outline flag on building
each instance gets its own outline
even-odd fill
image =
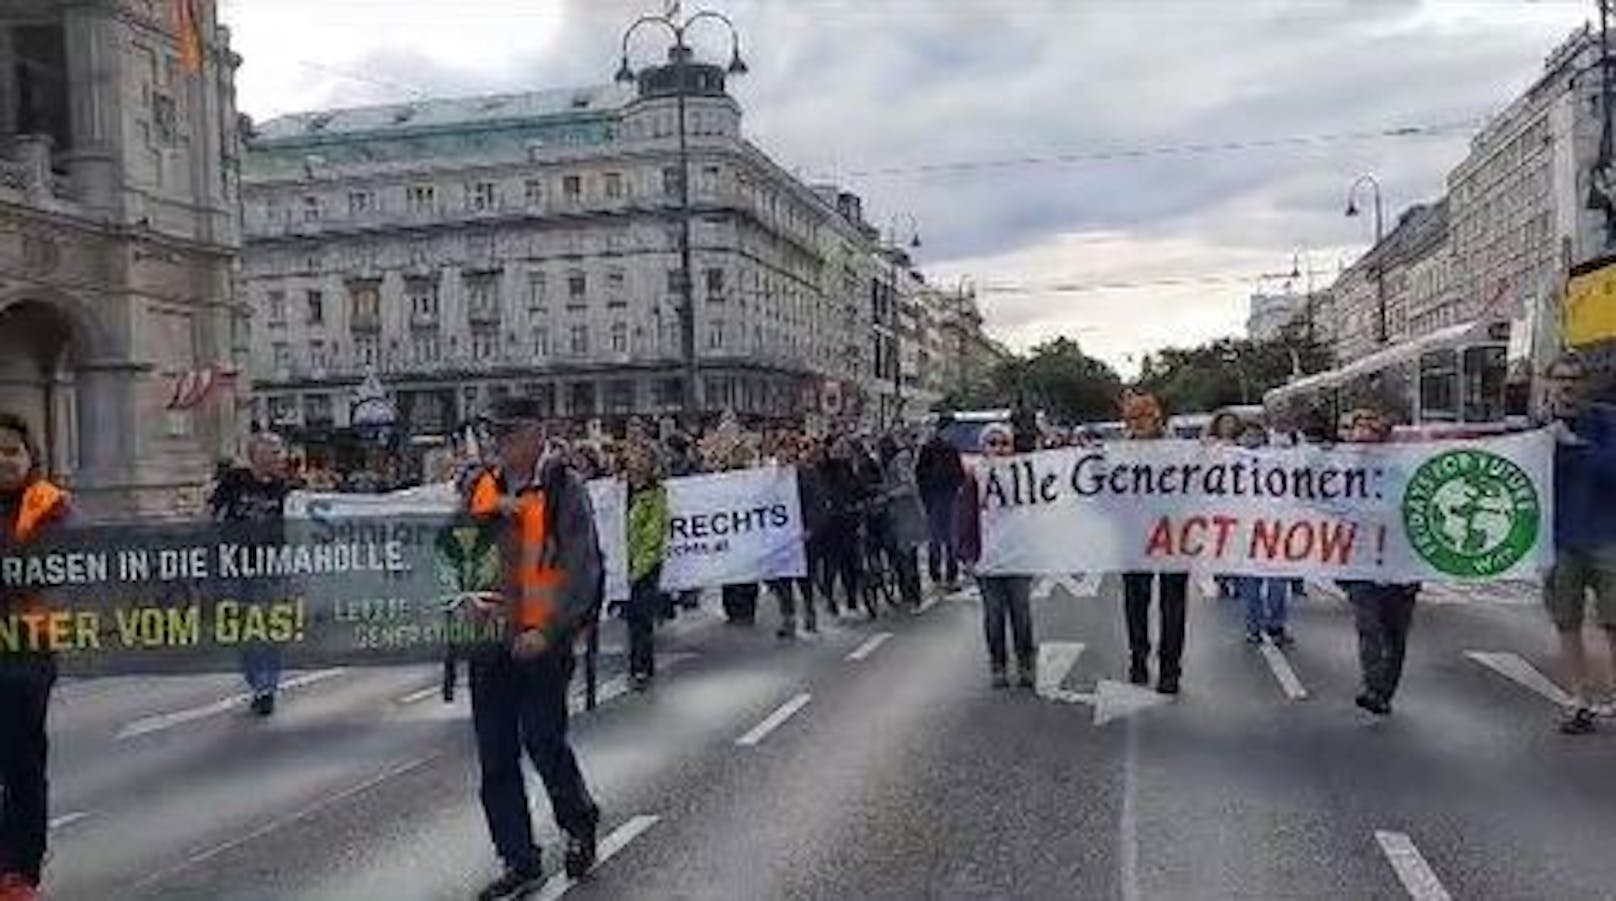
[[[201,21],[197,4],[199,0],[173,0],[176,34],[182,69],[189,74],[197,74],[203,69],[204,45]]]

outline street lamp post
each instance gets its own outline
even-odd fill
[[[901,270],[900,262],[907,256],[907,251],[920,248],[922,244],[919,234],[918,222],[912,214],[904,213],[894,217],[889,225],[887,237],[891,296],[890,296],[893,371],[893,426],[901,426],[903,417],[902,307],[902,297],[899,289]],[[900,232],[899,223],[905,223],[909,226],[906,232]],[[900,234],[909,234],[907,241],[901,239]]]
[[[745,75],[748,69],[740,54],[739,31],[728,17],[715,11],[701,10],[681,19],[675,14],[641,16],[624,31],[620,66],[614,79],[621,84],[637,83],[651,67],[637,74],[630,64],[629,49],[632,35],[643,26],[662,26],[672,35],[674,43],[668,50],[667,69],[671,70],[677,109],[679,227],[681,360],[684,373],[681,406],[689,424],[694,425],[701,415],[701,405],[698,384],[691,228],[690,163],[687,130],[687,97],[699,82],[691,48],[686,40],[687,31],[700,20],[720,21],[728,30],[731,40],[731,59],[725,70],[729,75]]]
[[[1372,175],[1366,173],[1358,177],[1349,187],[1345,215],[1349,217],[1356,217],[1359,212],[1355,202],[1357,189],[1367,183],[1372,189],[1374,212],[1374,247],[1371,252],[1379,248],[1383,239],[1383,211],[1381,187],[1377,179]],[[1388,338],[1387,313],[1383,273],[1384,267],[1382,262],[1377,261],[1375,268],[1377,307],[1377,341],[1384,344]]]

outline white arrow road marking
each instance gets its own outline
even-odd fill
[[[114,737],[120,741],[155,733],[199,720],[226,713],[247,703],[253,696],[249,693],[240,693],[212,703],[184,710],[139,719],[125,726]],[[317,671],[283,681],[278,690],[283,693],[305,687],[343,674],[346,670],[338,668]]]
[[[1287,657],[1272,641],[1265,637],[1259,647],[1262,655],[1287,696],[1292,702],[1306,699],[1308,695]]]
[[[1451,901],[1451,897],[1409,836],[1400,832],[1375,831],[1375,839],[1410,897],[1416,901]]]
[[[1092,693],[1055,689],[1044,695],[1046,699],[1066,703],[1091,705],[1094,709],[1094,725],[1099,726],[1170,702],[1170,698],[1155,691],[1130,684],[1101,679]]]
[[[872,636],[847,655],[845,660],[852,661],[861,661],[866,659],[876,650],[893,637],[893,632],[881,632]]]
[[[55,817],[49,821],[48,828],[52,832],[89,817],[91,814],[88,812],[72,812]]]
[[[652,827],[661,819],[657,816],[641,815],[633,818],[601,840],[597,848],[597,868],[624,849],[629,843]],[[562,872],[549,879],[534,897],[536,901],[555,901],[578,883]]]
[[[773,731],[789,719],[810,702],[811,695],[805,692],[794,696],[752,729],[736,740],[736,745],[744,747],[752,747],[757,745]]]
[[[1560,706],[1568,708],[1576,707],[1576,701],[1564,690],[1530,664],[1518,654],[1506,652],[1465,651],[1465,657],[1515,682]]]
[[[1084,573],[1059,579],[1063,585],[1075,598],[1091,598],[1097,596],[1100,590],[1102,575],[1093,573]]]
[[[1082,642],[1043,642],[1038,646],[1036,692],[1040,697],[1049,697],[1058,690],[1075,666],[1085,646]]]
[[[1219,590],[1215,577],[1211,575],[1202,575],[1197,582],[1197,586],[1200,597],[1205,598],[1217,599],[1221,596]]]

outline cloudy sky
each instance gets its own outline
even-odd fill
[[[1143,351],[1240,332],[1252,290],[1283,290],[1293,257],[1302,249],[1322,285],[1368,241],[1371,221],[1342,216],[1346,188],[1359,173],[1374,173],[1384,186],[1388,225],[1402,206],[1441,195],[1446,171],[1462,158],[1474,123],[1503,106],[1535,77],[1546,54],[1598,9],[1593,0],[738,0],[686,1],[685,9],[718,8],[738,22],[751,75],[733,82],[751,138],[804,178],[834,178],[863,195],[871,221],[905,231],[918,222],[922,263],[935,280],[971,279],[979,286],[990,329],[1017,349],[1064,334],[1128,372]],[[243,63],[239,83],[241,109],[258,119],[303,109],[607,82],[616,66],[621,29],[636,14],[661,11],[665,0],[219,0]],[[695,39],[706,52],[720,57],[728,39],[715,29]],[[649,60],[661,47],[648,36],[635,57]]]

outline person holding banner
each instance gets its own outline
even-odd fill
[[[1420,588],[1418,583],[1385,583],[1362,581],[1341,581],[1340,585],[1353,609],[1358,641],[1363,690],[1355,699],[1357,706],[1378,716],[1391,714],[1391,702],[1401,678],[1416,599]],[[1361,408],[1351,413],[1348,422],[1347,440],[1356,443],[1386,443],[1392,436],[1392,424],[1380,411],[1372,408]]]
[[[247,468],[234,470],[221,480],[208,501],[213,517],[236,543],[278,545],[284,540],[283,521],[287,495],[293,490],[286,446],[281,436],[273,432],[258,432],[249,439],[247,447]],[[243,677],[250,691],[250,709],[256,716],[267,717],[274,713],[281,674],[281,653],[274,645],[258,644],[244,647],[241,654]],[[275,581],[267,579],[244,580],[240,589],[244,598],[270,597],[276,593]]]
[[[47,715],[51,691],[56,679],[56,661],[49,653],[0,653],[0,721],[5,727],[0,743],[0,898],[22,901],[36,897],[47,846],[48,824],[48,758]],[[41,456],[25,420],[7,413],[0,415],[0,549],[10,551],[71,526],[70,496],[43,476]],[[0,591],[0,616],[38,609],[42,600],[21,592]]]
[[[845,590],[848,615],[852,615],[857,608],[862,587],[862,544],[861,533],[867,496],[867,487],[856,468],[854,446],[851,439],[843,434],[832,441],[821,471],[821,484],[827,516],[822,548],[826,573],[824,585],[827,612],[836,617],[835,584],[839,576]]]
[[[1009,623],[1017,659],[1019,684],[1027,688],[1036,687],[1037,646],[1034,641],[1030,606],[1031,578],[1026,576],[999,576],[977,575],[983,606],[985,640],[989,657],[991,683],[995,689],[1008,687],[1006,640],[1006,619]],[[981,558],[982,546],[981,505],[975,473],[967,472],[957,500],[955,533],[957,537],[959,559],[972,571]],[[980,432],[982,454],[987,457],[1006,457],[1016,452],[1011,426],[1001,423],[991,423]]]
[[[1150,677],[1148,661],[1151,649],[1148,618],[1153,592],[1159,592],[1158,693],[1174,696],[1180,692],[1181,664],[1186,629],[1188,574],[1184,572],[1132,572],[1123,574],[1125,618],[1130,654],[1129,681],[1138,685],[1148,684]],[[1123,397],[1122,414],[1127,439],[1132,440],[1158,440],[1165,436],[1166,417],[1159,400],[1152,394],[1129,392]]]
[[[1590,591],[1594,597],[1594,615],[1606,638],[1612,667],[1616,669],[1616,409],[1588,402],[1588,373],[1580,357],[1572,353],[1554,362],[1547,371],[1552,430],[1555,435],[1555,521],[1556,559],[1544,586],[1544,602],[1559,638],[1560,652],[1577,706],[1559,728],[1566,734],[1577,735],[1595,732],[1595,706],[1601,693],[1616,702],[1616,685],[1607,684],[1603,693],[1596,686],[1583,635]]]
[[[655,675],[654,624],[662,604],[660,574],[668,543],[669,517],[667,490],[662,483],[654,450],[649,443],[629,443],[624,450],[623,459],[629,493],[627,521],[630,591],[627,615],[629,642],[629,675],[631,687],[638,692],[648,688]]]
[[[798,449],[807,441],[787,432],[776,441],[773,465],[795,468],[799,508],[803,520],[804,550],[807,564],[805,576],[799,579],[783,578],[770,580],[767,584],[779,604],[780,624],[776,635],[782,640],[796,637],[796,600],[799,593],[802,601],[802,617],[805,630],[810,633],[817,632],[814,590],[814,578],[817,562],[814,547],[815,533],[824,527],[817,476],[812,467],[802,465]]]
[[[599,814],[567,739],[567,691],[575,664],[573,645],[579,629],[598,612],[602,581],[602,557],[587,488],[567,464],[563,447],[546,442],[542,408],[530,397],[504,397],[494,402],[488,421],[495,448],[495,466],[474,475],[465,485],[467,509],[472,516],[503,524],[504,598],[478,603],[483,615],[506,617],[516,635],[506,644],[473,652],[470,664],[471,706],[481,772],[481,802],[494,844],[507,869],[478,896],[482,899],[514,898],[534,888],[544,879],[520,763],[523,749],[542,778],[558,825],[567,836],[564,869],[571,878],[580,878],[594,865]]]

